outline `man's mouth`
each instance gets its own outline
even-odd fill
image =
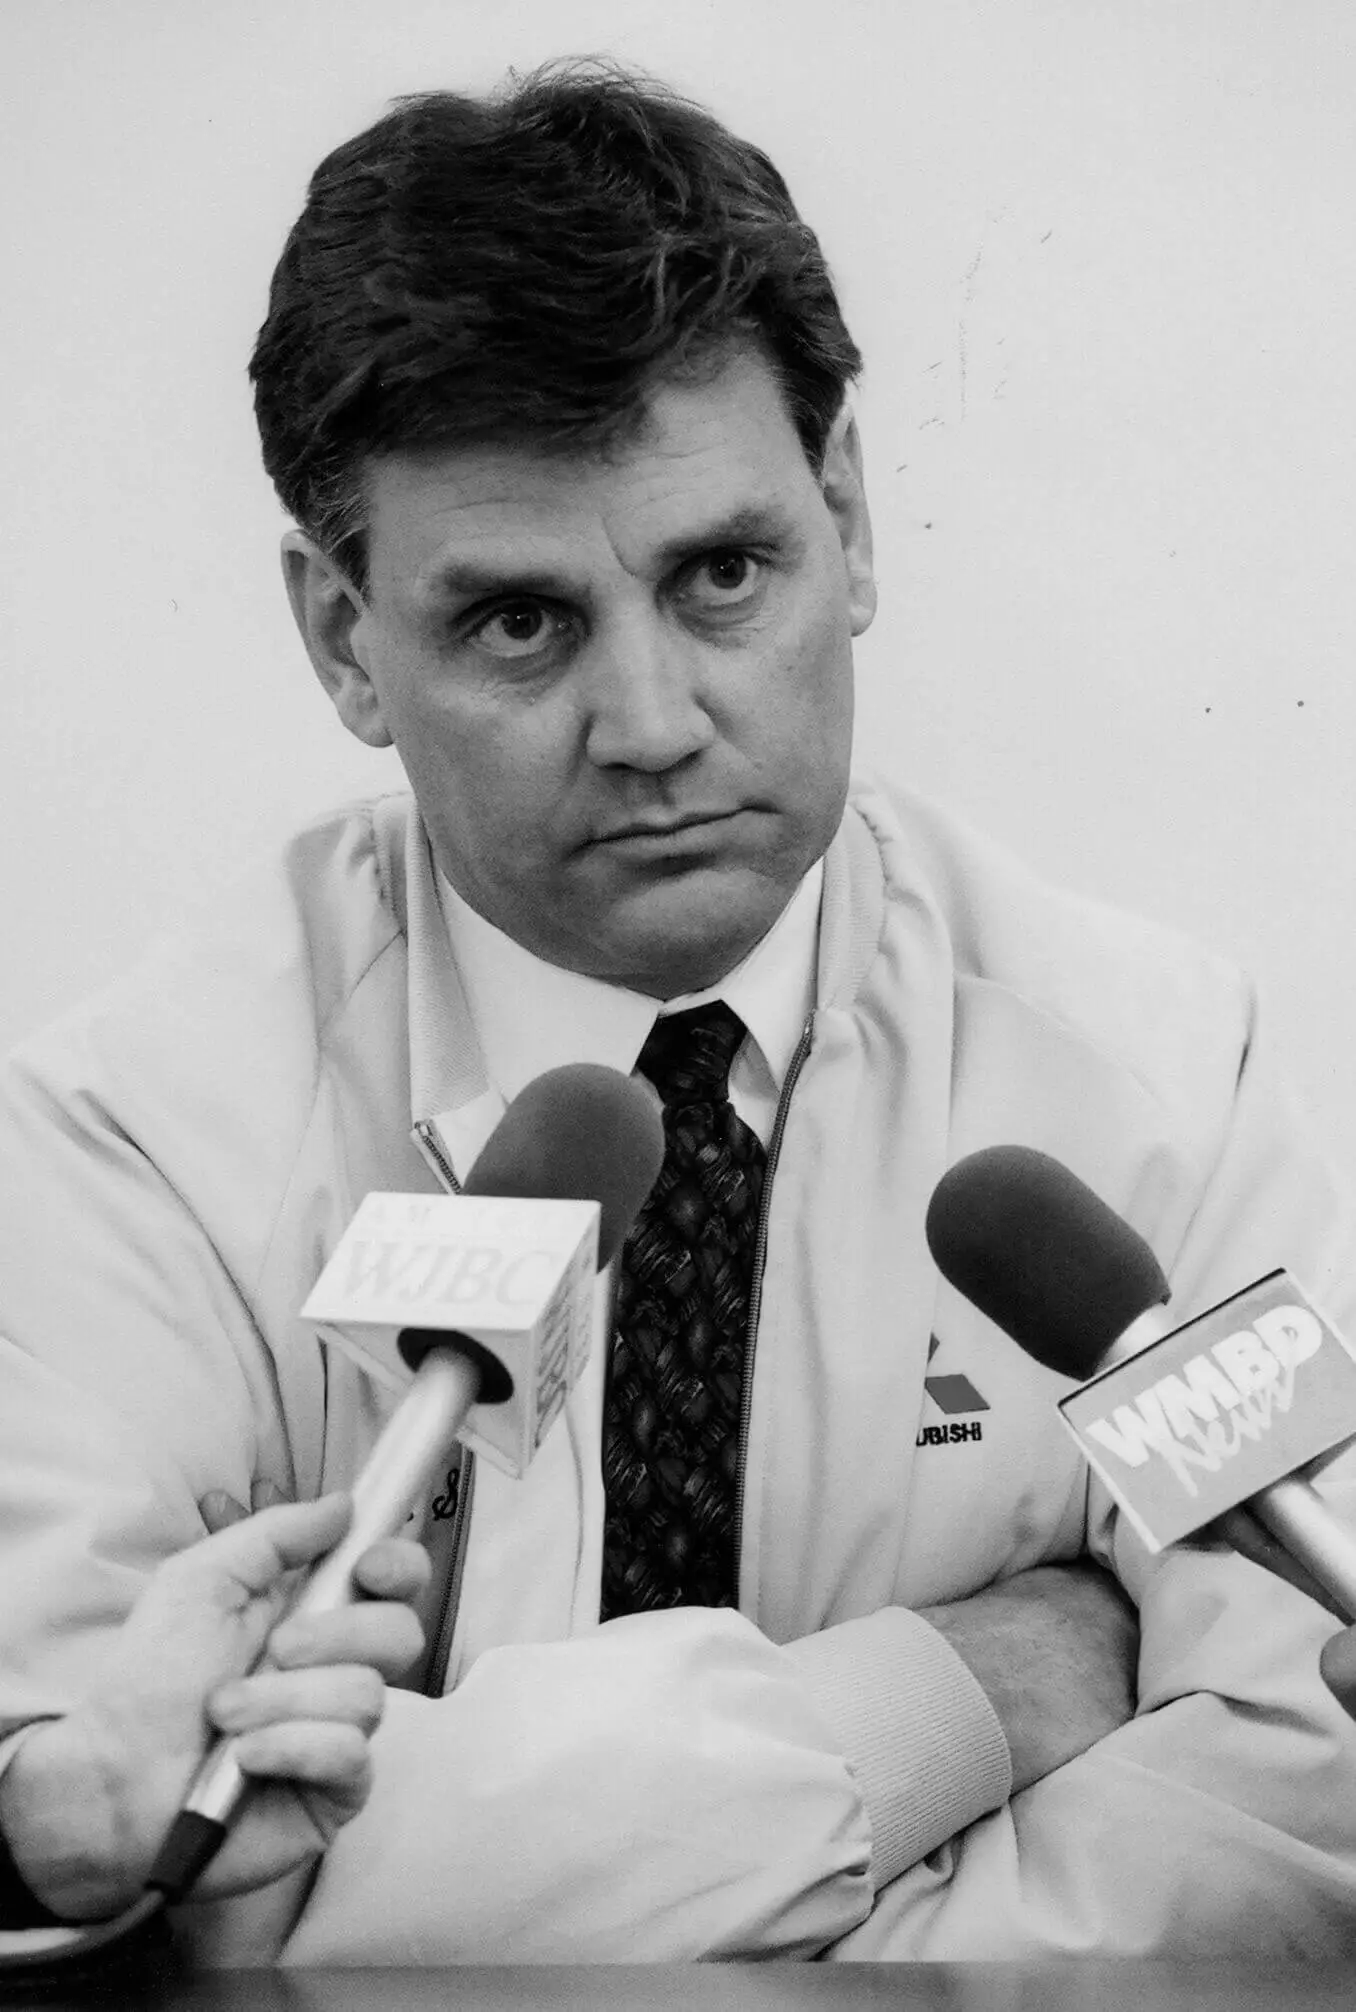
[[[706,810],[632,817],[603,828],[588,841],[590,848],[602,848],[613,853],[638,857],[682,856],[700,851],[727,836],[729,829],[744,813],[738,809],[710,809]]]
[[[664,841],[691,830],[705,829],[728,820],[737,813],[726,810],[711,810],[632,818],[605,828],[593,839],[594,843],[612,843],[636,840]]]

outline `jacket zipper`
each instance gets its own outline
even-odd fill
[[[813,1012],[806,1022],[784,1080],[770,1137],[756,1232],[745,1343],[739,1431],[739,1454],[734,1513],[736,1548],[736,1605],[738,1601],[738,1558],[742,1545],[746,1484],[746,1459],[752,1407],[753,1375],[766,1260],[772,1183],[778,1162],[792,1093],[812,1044]]]
[[[422,1119],[415,1122],[413,1130],[420,1149],[450,1193],[458,1196],[461,1192],[460,1184],[433,1125],[430,1121]]]
[[[460,1599],[469,1534],[470,1511],[475,1490],[476,1455],[463,1445],[451,1538],[451,1565],[443,1586],[433,1638],[434,1653],[424,1674],[423,1694],[436,1698],[443,1694]],[[451,1194],[462,1193],[456,1174],[431,1123],[423,1118],[414,1124],[414,1134],[424,1155]]]
[[[459,1486],[454,1516],[452,1563],[445,1581],[434,1634],[435,1652],[426,1672],[423,1685],[424,1695],[439,1697],[444,1693],[456,1616],[459,1608],[469,1530],[470,1511],[475,1488],[475,1455],[463,1446]]]

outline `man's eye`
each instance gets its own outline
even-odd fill
[[[689,594],[707,607],[713,609],[738,607],[756,594],[763,580],[764,568],[761,562],[747,552],[734,550],[709,554],[693,568],[688,584]]]
[[[493,655],[502,658],[525,658],[548,649],[557,638],[562,625],[559,617],[536,602],[522,602],[503,605],[478,622],[472,632],[475,642]]]

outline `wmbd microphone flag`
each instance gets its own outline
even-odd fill
[[[514,1478],[522,1476],[582,1370],[592,1339],[600,1209],[597,1201],[472,1195],[384,1194],[369,1193],[340,1239],[301,1311],[327,1343],[344,1351],[385,1386],[404,1393],[429,1346],[446,1334],[482,1361],[482,1384],[458,1437]]]
[[[1356,1431],[1356,1355],[1285,1270],[1277,1270],[1096,1376],[1059,1401],[1062,1417],[1088,1460],[1150,1549],[1160,1551],[1306,1465]]]

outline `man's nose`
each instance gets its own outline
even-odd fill
[[[593,639],[586,677],[586,752],[598,767],[624,767],[655,773],[670,769],[709,745],[715,737],[714,725],[702,702],[700,682],[702,666],[697,645],[657,620],[620,623]]]

